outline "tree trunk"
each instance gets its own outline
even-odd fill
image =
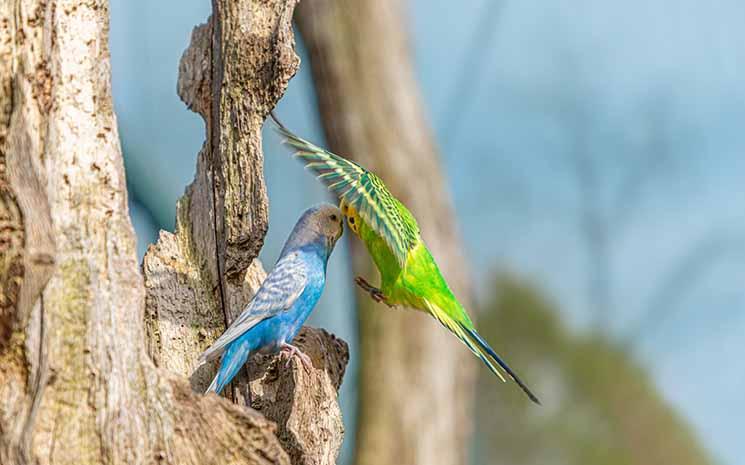
[[[108,3],[104,0],[21,0],[0,2],[0,464],[333,464],[343,434],[336,396],[347,360],[347,345],[324,332],[306,328],[298,341],[313,358],[314,368],[309,374],[300,369],[283,370],[272,357],[251,369],[256,403],[270,418],[216,396],[195,394],[185,380],[199,351],[209,345],[250,296],[263,275],[256,257],[268,225],[259,132],[265,115],[276,104],[297,66],[290,20],[296,0],[214,0],[214,22],[197,30],[182,63],[179,91],[189,106],[206,116],[208,140],[199,158],[195,181],[180,204],[177,234],[163,233],[144,263],[145,284],[138,271],[122,159],[111,95],[108,41]],[[202,373],[191,381],[199,389],[207,375]]]
[[[424,238],[457,296],[468,306],[470,289],[446,185],[440,167],[436,148],[422,108],[408,50],[401,2],[390,0],[373,0],[350,2],[343,0],[304,0],[298,7],[296,18],[310,55],[321,113],[329,144],[335,152],[351,157],[378,174],[397,197],[409,207],[419,222]],[[421,313],[388,309],[372,303],[367,295],[358,294],[360,314],[361,362],[356,464],[360,465],[415,464],[465,464],[470,435],[475,363],[467,351],[432,319]],[[358,275],[374,277],[374,269],[360,241],[353,240],[354,269]]]

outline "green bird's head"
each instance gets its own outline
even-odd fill
[[[359,236],[359,230],[361,222],[362,221],[356,209],[350,205],[342,198],[339,205],[339,208],[342,214],[346,219],[349,227],[355,234]]]

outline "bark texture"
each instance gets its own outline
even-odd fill
[[[283,438],[293,427],[289,419],[278,426],[260,414],[217,397],[195,394],[181,375],[189,372],[189,363],[224,327],[229,308],[238,310],[263,274],[255,259],[266,229],[266,204],[259,133],[265,113],[276,103],[297,66],[290,23],[295,1],[215,1],[215,25],[196,29],[195,41],[202,45],[185,54],[181,92],[191,107],[207,114],[209,140],[200,156],[196,179],[179,206],[179,229],[175,235],[164,233],[144,264],[148,292],[136,264],[135,239],[129,217],[125,177],[111,94],[108,42],[108,3],[104,0],[21,0],[0,3],[0,372],[0,464],[257,464],[332,463],[342,432],[326,419],[308,425],[290,441]],[[336,392],[347,359],[346,345],[323,332],[307,330],[307,351],[314,354],[314,369],[308,374],[296,365],[273,380],[263,376],[257,387],[284,393],[274,410],[303,416],[325,404],[323,414],[338,415]],[[156,367],[149,355],[169,370]],[[297,382],[285,385],[288,376]]]
[[[250,366],[250,375],[253,398],[252,406],[279,425],[277,435],[294,465],[335,465],[342,442],[344,429],[339,405],[336,399],[348,360],[348,348],[346,343],[321,329],[303,327],[294,341],[312,360],[313,367],[309,373],[293,358],[293,370],[285,370],[286,360],[282,357],[257,355],[252,358]]]
[[[328,141],[333,151],[354,159],[381,176],[393,193],[411,209],[420,224],[423,236],[456,295],[468,307],[470,294],[465,261],[462,256],[452,208],[432,135],[425,119],[408,51],[402,3],[391,0],[304,0],[298,7],[296,19],[309,51],[321,113]],[[415,464],[464,464],[470,436],[472,391],[475,362],[457,340],[424,314],[395,310],[373,304],[367,295],[358,294],[360,317],[361,362],[356,461],[358,465]],[[376,272],[360,241],[353,239],[354,270],[357,274],[372,278]]]

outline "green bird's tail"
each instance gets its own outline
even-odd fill
[[[540,405],[540,401],[510,367],[499,356],[481,336],[477,332],[466,315],[465,321],[460,321],[452,317],[446,312],[435,305],[429,305],[430,313],[444,326],[455,335],[497,376],[504,382],[506,381],[500,369],[507,373],[508,376],[520,387],[530,400]]]

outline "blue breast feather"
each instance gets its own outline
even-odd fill
[[[304,271],[307,277],[307,283],[303,291],[288,309],[281,311],[261,321],[232,342],[226,347],[218,373],[210,389],[218,393],[231,381],[246,361],[251,352],[260,351],[278,351],[284,343],[291,343],[314,308],[322,293],[325,283],[326,257],[319,254],[315,247],[306,247],[298,250],[301,259],[304,263]]]

